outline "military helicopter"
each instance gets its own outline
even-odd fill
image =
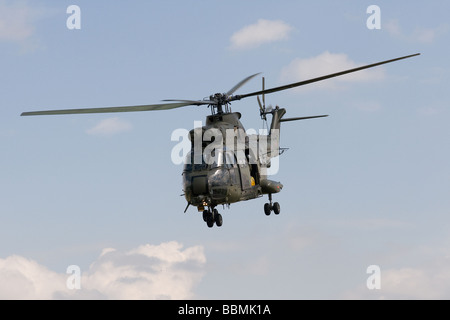
[[[191,150],[186,158],[182,175],[183,179],[183,190],[187,203],[186,212],[190,206],[197,207],[198,211],[202,213],[204,222],[211,228],[215,224],[220,228],[223,224],[223,218],[216,208],[218,205],[229,206],[233,203],[258,198],[267,194],[269,202],[264,204],[264,213],[269,216],[272,212],[280,215],[280,204],[272,201],[272,195],[279,193],[284,186],[279,182],[268,179],[267,171],[271,165],[271,159],[280,155],[284,151],[279,146],[279,134],[281,123],[286,122],[327,117],[329,115],[323,115],[289,118],[283,118],[287,109],[278,107],[265,107],[265,95],[317,82],[374,67],[420,55],[414,54],[371,64],[311,79],[269,89],[265,89],[263,80],[263,87],[261,91],[238,95],[233,94],[250,80],[260,74],[252,75],[242,80],[226,93],[217,93],[201,100],[163,100],[162,104],[117,107],[112,107],[24,112],[21,116],[77,114],[127,112],[166,110],[190,106],[208,106],[211,110],[211,115],[207,116],[205,126],[191,130],[189,136],[191,143]],[[232,112],[230,106],[232,102],[253,96],[257,97],[261,118],[267,123],[267,115],[271,115],[270,131],[266,134],[247,134],[240,120],[241,116],[240,112]]]

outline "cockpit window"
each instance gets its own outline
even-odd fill
[[[208,169],[208,164],[206,164],[203,157],[198,157],[198,159],[196,159],[196,158],[192,152],[189,152],[186,157],[185,160],[184,171],[199,171]],[[202,162],[200,164],[198,161],[200,158]]]
[[[185,160],[184,171],[195,171],[206,170],[212,168],[216,168],[224,166],[226,168],[231,168],[236,163],[235,158],[233,153],[228,151],[224,151],[223,149],[214,149],[209,152],[208,151],[204,152],[203,156],[201,157],[202,163],[195,163],[195,159],[192,152],[189,152]],[[198,157],[197,162],[198,162],[200,157]]]
[[[211,168],[215,168],[219,167],[223,165],[223,150],[215,149],[213,149],[213,150],[209,152],[207,150],[204,154],[204,162],[211,166]]]

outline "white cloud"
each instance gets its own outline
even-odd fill
[[[31,15],[32,17],[31,9],[26,4],[22,2],[18,4],[9,4],[5,1],[0,1],[0,40],[9,41],[21,41],[25,39],[30,37],[34,32],[34,28],[31,23]]]
[[[101,121],[96,125],[89,129],[85,132],[91,135],[110,136],[119,133],[131,130],[133,126],[129,122],[122,120],[117,117],[113,118],[108,118]]]
[[[238,50],[252,49],[264,44],[288,39],[289,35],[293,28],[281,20],[271,20],[259,19],[257,23],[245,27],[233,34],[230,39],[231,45],[231,49]]]
[[[449,26],[446,22],[434,28],[417,27],[412,30],[412,32],[407,33],[403,31],[400,25],[398,20],[390,20],[383,25],[383,28],[387,30],[389,34],[395,38],[400,40],[405,41],[416,43],[427,44],[433,43],[437,38],[444,34],[448,32]]]
[[[0,299],[51,299],[55,292],[62,292],[66,290],[65,285],[65,276],[52,271],[34,261],[18,256],[11,256],[5,259],[0,259]]]
[[[391,20],[383,24],[383,29],[387,30],[390,35],[396,37],[401,37],[402,35],[402,33],[398,20]]]
[[[179,242],[169,242],[158,245],[144,245],[132,250],[124,252],[109,248],[104,250],[98,258],[81,277],[81,290],[69,290],[66,286],[66,282],[70,274],[58,273],[52,271],[34,261],[18,256],[12,256],[5,259],[0,259],[0,299],[161,299],[191,299],[195,297],[193,289],[202,279],[206,260],[202,246],[195,246],[184,249]]]
[[[449,298],[449,293],[450,273],[448,269],[449,264],[447,263],[446,269],[437,268],[405,268],[388,270],[382,274],[382,282],[383,296],[391,298],[408,299],[430,299]]]
[[[287,66],[282,69],[280,78],[284,82],[296,82],[310,79],[358,67],[364,65],[363,63],[357,63],[349,59],[346,54],[335,54],[327,51],[317,56],[309,58],[298,58],[294,60]],[[307,88],[339,88],[338,84],[347,82],[376,81],[383,79],[385,75],[384,69],[381,67],[377,67],[373,69],[360,71],[342,76],[308,85]]]
[[[176,242],[171,242],[158,245],[144,245],[125,253],[111,250],[105,253],[91,266],[89,271],[83,275],[82,286],[88,290],[95,290],[110,299],[188,299],[193,298],[192,288],[201,280],[203,274],[202,269],[206,261],[202,247],[197,246],[182,250],[182,245]]]
[[[18,44],[24,49],[28,50],[37,48],[39,42],[35,37],[35,22],[51,12],[45,9],[31,6],[27,1],[12,1],[0,0],[0,42],[10,42]]]

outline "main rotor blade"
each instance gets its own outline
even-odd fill
[[[250,76],[242,80],[242,81],[237,84],[225,94],[228,96],[230,96],[237,90],[254,77],[260,74],[261,73],[257,73],[255,74]]]
[[[351,69],[331,74],[315,78],[308,80],[290,84],[282,86],[264,90],[242,95],[237,95],[232,97],[229,101],[239,100],[248,97],[257,95],[268,94],[297,87],[328,79],[340,76],[362,70],[374,67],[408,58],[420,55],[420,52],[415,54],[406,56],[384,61]]]
[[[310,116],[304,117],[288,118],[283,118],[278,121],[282,122],[285,122],[301,120],[312,119],[319,118],[328,117],[328,115],[320,115],[318,116]]]
[[[78,114],[104,113],[127,112],[147,111],[160,110],[166,110],[171,109],[178,108],[191,105],[191,103],[183,103],[178,103],[162,104],[146,105],[134,106],[114,107],[94,108],[78,109],[56,110],[41,111],[29,112],[25,112],[20,115],[22,116],[50,115]]]
[[[191,100],[173,99],[166,99],[161,101],[170,102],[176,102],[187,103],[190,105],[194,105],[198,106],[203,105],[216,105],[217,103],[216,101],[208,100]]]

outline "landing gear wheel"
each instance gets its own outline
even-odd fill
[[[203,213],[203,219],[206,223],[209,228],[212,228],[214,225],[215,224],[219,227],[221,227],[223,224],[223,219],[221,214],[219,214],[218,210],[214,208],[209,207],[208,210],[204,210]]]
[[[209,210],[205,210],[203,213],[204,220],[206,221],[208,227],[211,228],[214,226],[214,222],[215,224],[216,222],[219,227],[219,222],[222,223],[222,220],[221,216],[216,209],[209,208]],[[220,222],[219,219],[219,215],[220,217]]]
[[[280,204],[277,202],[274,203],[272,208],[275,214],[275,215],[279,215],[280,213]]]
[[[207,223],[206,221],[208,227],[211,228],[214,226],[214,220],[212,216],[210,216],[212,215],[208,216],[207,221]]]
[[[268,203],[267,202],[264,206],[264,211],[267,216],[269,216],[270,215],[272,210],[271,209],[271,205]]]
[[[221,227],[223,224],[223,219],[221,214],[217,213],[214,217],[215,222],[218,227]]]

